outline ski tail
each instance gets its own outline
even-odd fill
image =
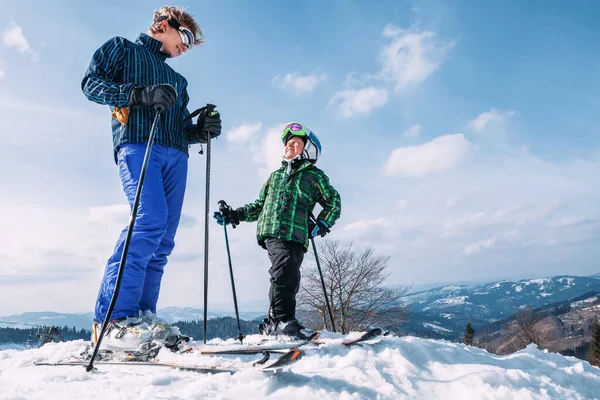
[[[342,341],[342,345],[349,346],[363,342],[374,339],[382,335],[383,331],[381,328],[371,328],[364,333],[359,337],[355,339],[351,340],[346,340]]]
[[[292,349],[282,355],[279,359],[272,363],[263,367],[262,370],[267,370],[271,369],[278,368],[292,364],[296,362],[302,358],[303,352],[298,349]]]

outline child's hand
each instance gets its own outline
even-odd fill
[[[330,231],[328,225],[325,221],[321,220],[318,220],[317,223],[310,221],[308,225],[310,238],[314,238],[318,235],[322,237],[324,237]]]

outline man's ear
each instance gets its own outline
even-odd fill
[[[162,33],[166,32],[167,28],[168,22],[167,20],[164,20],[160,22],[160,26],[161,30]]]

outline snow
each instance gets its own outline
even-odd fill
[[[551,278],[542,278],[538,279],[535,279],[527,281],[523,283],[525,285],[536,284],[540,287],[537,289],[541,290],[544,290],[545,288],[545,283],[551,283]]]
[[[423,323],[423,326],[432,328],[433,329],[438,331],[447,332],[453,332],[450,330],[437,325],[429,323]]]
[[[274,374],[266,374],[252,369],[232,374],[207,375],[167,368],[138,366],[119,366],[97,365],[97,372],[87,373],[83,367],[53,367],[32,365],[37,361],[56,361],[79,354],[85,346],[84,340],[49,344],[37,349],[0,351],[0,399],[42,399],[46,400],[96,398],[116,400],[137,398],[154,399],[414,399],[598,399],[600,394],[600,369],[578,359],[541,351],[533,344],[516,353],[504,356],[493,355],[481,349],[451,342],[410,337],[384,337],[374,343],[346,348],[330,340],[318,347],[306,345],[304,357],[298,362]],[[161,359],[189,363],[229,366],[241,365],[244,361],[238,355],[227,358],[194,354],[178,355],[167,351],[159,354]]]
[[[462,304],[471,304],[465,301],[470,297],[468,296],[457,296],[455,297],[451,297],[439,299],[431,303],[434,304],[457,305]]]

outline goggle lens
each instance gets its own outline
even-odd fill
[[[284,128],[281,134],[282,141],[289,134],[291,134],[297,136],[306,136],[307,134],[305,127],[302,124],[293,122],[292,123],[288,123]]]
[[[180,36],[183,45],[185,45],[190,50],[193,46],[194,39],[193,34],[190,30],[181,26],[178,28],[178,32]]]

